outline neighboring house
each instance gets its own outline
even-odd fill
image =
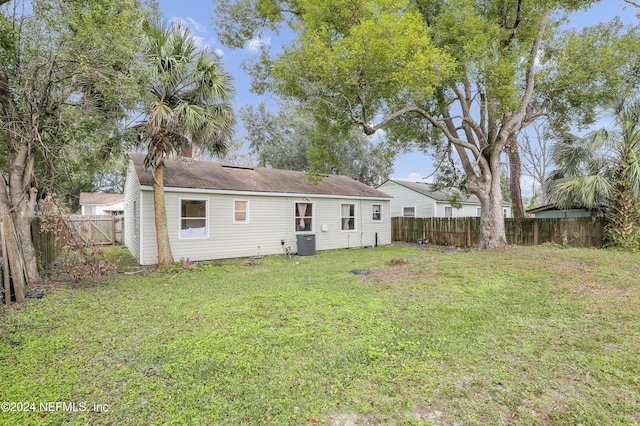
[[[462,195],[456,200],[453,196],[453,192],[448,190],[434,190],[431,184],[420,182],[413,182],[398,180],[386,180],[378,189],[392,196],[391,205],[391,217],[416,217],[420,218],[437,217],[479,217],[481,213],[481,205],[479,200],[474,194],[467,197]],[[511,203],[503,202],[503,217],[511,217]]]
[[[81,192],[79,203],[82,208],[81,215],[122,215],[124,212],[124,194],[114,194],[92,193]]]
[[[175,259],[204,260],[282,254],[288,247],[294,252],[304,249],[305,254],[313,254],[317,250],[386,245],[391,243],[390,199],[388,195],[345,176],[328,175],[316,184],[306,179],[303,172],[224,165],[212,162],[166,159],[164,177],[167,224],[172,252]],[[141,265],[157,264],[157,249],[151,172],[144,169],[142,154],[132,154],[128,169],[125,187],[125,244]],[[298,247],[299,242],[305,247]]]
[[[547,205],[527,210],[526,213],[532,215],[536,218],[569,218],[592,217],[598,217],[602,216],[602,212],[594,209],[575,207],[567,209],[561,209],[552,204]]]

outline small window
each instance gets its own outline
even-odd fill
[[[208,233],[207,224],[207,200],[181,200],[180,234],[180,238],[206,238]]]
[[[313,203],[295,203],[295,225],[294,229],[298,232],[313,232]]]
[[[509,212],[507,208],[503,208],[503,214],[504,218],[508,218],[508,214]]]
[[[355,230],[355,204],[341,204],[341,214],[342,230],[345,231]]]
[[[382,211],[381,204],[373,204],[372,207],[372,220],[375,221],[382,221]]]
[[[406,217],[415,217],[415,207],[403,207],[403,216]]]
[[[481,207],[477,207],[476,210],[476,215],[477,217],[481,217]]]
[[[453,217],[453,210],[452,206],[445,206],[445,217]]]
[[[234,223],[249,223],[249,202],[242,200],[234,200]]]

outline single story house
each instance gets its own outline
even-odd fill
[[[580,207],[574,207],[565,209],[561,209],[552,204],[542,206],[527,210],[526,213],[536,218],[570,218],[593,217],[599,217],[603,215],[602,210],[591,209]]]
[[[391,217],[415,217],[419,218],[440,217],[478,217],[482,214],[480,200],[474,195],[454,197],[454,192],[449,190],[434,190],[433,185],[422,182],[414,182],[389,179],[377,188],[392,196],[391,205]],[[511,203],[503,202],[503,217],[511,217]]]
[[[308,255],[320,250],[388,245],[391,241],[390,197],[384,193],[345,176],[325,175],[317,184],[308,180],[303,172],[227,165],[211,162],[180,159],[166,159],[164,173],[165,199],[168,231],[174,259],[204,260],[282,254],[286,249]],[[129,163],[125,186],[125,244],[141,265],[157,264],[157,249],[151,172],[143,167],[144,154],[133,154]]]
[[[115,194],[93,193],[81,192],[79,203],[82,209],[81,212],[82,215],[122,215],[124,212],[124,194]]]

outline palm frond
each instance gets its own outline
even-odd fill
[[[206,49],[201,50],[188,28],[176,22],[170,26],[162,23],[154,23],[146,22],[144,28],[147,39],[147,58],[153,75],[150,91],[153,101],[148,104],[143,136],[147,147],[149,160],[144,163],[151,167],[160,164],[166,156],[181,149],[188,142],[213,154],[224,154],[233,133],[235,119],[231,105],[234,94],[231,76],[225,73],[218,58]]]

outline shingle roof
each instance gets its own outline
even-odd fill
[[[95,193],[91,193],[81,192],[79,202],[80,205],[108,205],[124,200],[124,194],[113,194]]]
[[[186,162],[179,159],[165,159],[164,186],[176,188],[197,188],[213,190],[243,191],[273,193],[282,193],[360,197],[392,198],[385,193],[345,176],[337,175],[326,175],[319,182],[314,183],[305,178],[305,172],[274,169],[259,167],[246,167],[230,166],[219,163],[204,161],[198,161]],[[132,154],[131,157],[141,185],[152,186],[153,180],[151,172],[144,169],[144,154]]]
[[[437,201],[444,202],[449,202],[451,199],[453,194],[451,190],[447,189],[437,190],[433,190],[433,185],[425,182],[415,182],[396,180],[391,179],[390,181],[422,194],[430,197]],[[461,194],[459,201],[460,203],[480,204],[480,200],[475,195],[471,194],[467,196]],[[502,206],[510,206],[511,203],[504,201]]]
[[[448,202],[452,196],[451,190],[433,190],[433,185],[428,183],[420,182],[414,182],[398,180],[390,180],[390,181],[422,194],[430,197],[437,201]],[[468,197],[464,197],[464,194],[460,199],[461,202],[467,202],[480,203],[478,198],[472,194]]]

